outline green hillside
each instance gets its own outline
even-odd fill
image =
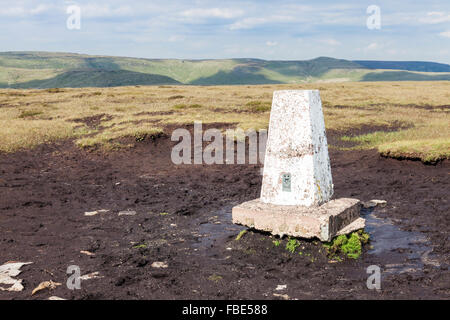
[[[158,85],[175,84],[198,85],[227,85],[301,83],[321,81],[331,82],[336,81],[399,81],[450,80],[450,72],[437,72],[450,70],[450,65],[424,62],[401,62],[397,63],[378,61],[352,61],[323,57],[305,61],[269,61],[257,59],[188,60],[139,59],[135,58],[85,55],[66,53],[28,52],[0,52],[0,88],[42,88],[65,87],[104,87],[134,85]],[[434,72],[416,72],[422,70],[433,70]],[[373,68],[380,65],[380,69]]]
[[[74,88],[89,87],[113,87],[120,86],[143,85],[180,84],[179,82],[171,78],[165,76],[135,72],[124,70],[71,70],[73,71],[68,71],[51,78],[42,80],[34,80],[15,84],[14,88],[20,88],[24,89],[33,88],[59,88],[70,87]]]

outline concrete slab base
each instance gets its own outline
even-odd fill
[[[257,199],[240,204],[232,209],[232,215],[233,223],[242,225],[281,236],[288,235],[296,237],[309,238],[317,238],[323,241],[329,241],[334,237],[338,235],[345,234],[364,228],[366,220],[360,217],[360,212],[361,204],[359,200],[350,198],[339,198],[341,199],[332,200],[320,206],[314,207],[278,205],[264,203]]]

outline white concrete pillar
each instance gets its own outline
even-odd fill
[[[318,206],[330,200],[333,193],[333,187],[324,120],[319,90],[283,90],[274,92],[265,157],[261,195],[260,202],[278,205]]]

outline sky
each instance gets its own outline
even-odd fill
[[[148,58],[210,59],[233,58],[256,58],[272,60],[303,60],[323,56],[354,60],[408,60],[450,63],[450,0],[404,1],[349,0],[345,1],[240,0],[205,1],[173,0],[138,0],[128,1],[116,0],[76,1],[22,0],[8,1],[0,0],[0,51],[51,51]]]

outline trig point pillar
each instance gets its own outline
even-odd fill
[[[364,228],[365,220],[360,217],[360,201],[356,199],[345,198],[330,200],[333,194],[333,187],[324,120],[319,90],[286,90],[274,92],[265,157],[262,189],[260,199],[253,200],[234,207],[232,214],[234,223],[243,225],[282,236],[287,235],[308,238],[316,237],[323,241],[330,241],[334,236],[347,233]]]

